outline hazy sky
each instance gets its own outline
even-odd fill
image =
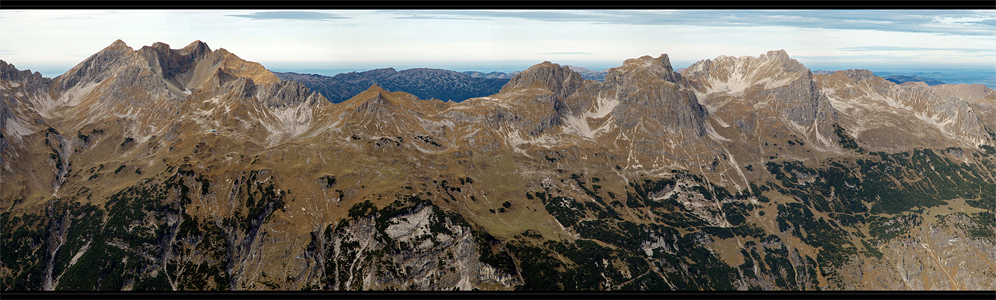
[[[520,70],[545,60],[599,70],[620,65],[627,58],[667,53],[676,68],[722,55],[737,56],[757,56],[769,50],[783,49],[811,69],[967,68],[996,70],[996,10],[789,10],[773,11],[739,10],[321,10],[312,11],[290,10],[269,11],[253,10],[32,10],[22,11],[0,10],[0,58],[20,68],[37,70],[48,76],[58,75],[119,38],[134,48],[162,41],[177,49],[199,38],[213,49],[224,48],[247,60],[256,61],[273,70],[327,73],[336,70],[364,70],[381,67],[431,67],[457,70],[502,71]]]

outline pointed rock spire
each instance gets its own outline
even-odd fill
[[[628,59],[619,67],[611,69],[607,72],[606,78],[606,82],[614,82],[622,79],[631,77],[640,72],[648,72],[651,77],[659,78],[671,82],[676,83],[681,79],[681,75],[673,71],[669,58],[667,54],[662,54],[656,58],[646,55],[639,58]]]
[[[119,39],[118,39],[108,46],[104,48],[104,50],[115,49],[122,49],[126,48],[130,50],[133,49],[127,45],[123,40]]]
[[[205,43],[199,40],[195,40],[195,41],[180,49],[176,51],[182,55],[188,55],[194,57],[200,57],[206,54],[211,52],[210,47]]]

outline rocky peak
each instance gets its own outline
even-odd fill
[[[119,39],[114,42],[100,51],[92,55],[72,68],[64,74],[56,78],[57,82],[56,91],[61,92],[80,84],[99,82],[111,76],[110,71],[115,70],[126,65],[130,60],[134,53],[133,49],[125,44],[122,40]]]
[[[610,69],[607,73],[606,78],[606,83],[625,81],[631,78],[638,77],[658,78],[669,82],[676,83],[681,80],[681,75],[673,71],[672,67],[667,54],[662,54],[656,58],[646,55],[639,58],[628,59],[619,67]]]
[[[150,46],[145,46],[138,50],[139,55],[144,58],[154,73],[159,74],[165,79],[172,79],[179,74],[186,72],[194,66],[200,57],[191,57],[190,52],[182,53],[170,48],[169,45],[161,42],[157,42]]]
[[[579,73],[570,69],[571,68],[547,61],[533,66],[512,77],[506,85],[501,89],[500,93],[504,93],[538,87],[554,92],[559,97],[564,98],[570,95],[582,85],[584,80]]]
[[[394,98],[391,92],[385,90],[376,84],[372,84],[367,90],[346,101],[347,107],[351,107],[353,112],[367,114],[390,114],[395,103],[388,99]]]
[[[720,56],[712,60],[707,59],[696,62],[681,73],[687,78],[698,94],[703,95],[715,93],[725,93],[733,95],[742,95],[752,88],[761,88],[757,91],[771,90],[793,84],[799,81],[804,85],[812,81],[812,73],[804,66],[796,60],[789,57],[785,50],[767,51],[758,57],[744,56],[738,57]]]
[[[197,63],[196,68],[191,76],[190,82],[193,87],[199,87],[205,83],[215,79],[223,79],[227,76],[238,78],[245,78],[250,79],[256,84],[272,84],[280,81],[274,74],[258,63],[244,60],[234,54],[223,48],[208,53]],[[192,50],[191,55],[198,53]]]
[[[0,58],[0,79],[9,80],[17,80],[17,77],[21,71],[18,70],[15,66],[4,61]]]
[[[771,50],[757,57],[747,56],[734,57],[728,56],[720,56],[712,60],[708,59],[697,62],[687,68],[682,73],[689,76],[696,76],[701,77],[705,73],[712,74],[714,69],[721,73],[729,73],[732,75],[743,75],[751,72],[756,73],[758,72],[769,73],[764,75],[790,74],[811,73],[808,69],[796,60],[791,58],[785,50]]]
[[[12,64],[10,64],[1,59],[0,60],[0,79],[14,81],[36,81],[47,80],[38,72],[33,72],[33,73],[29,70],[19,70]]]
[[[202,57],[207,54],[211,52],[210,47],[205,43],[199,40],[195,40],[195,41],[182,48],[176,51],[181,55],[196,57]]]
[[[796,60],[791,58],[785,50],[781,49],[782,50],[777,50],[769,51],[759,57],[760,60],[765,60],[773,62],[778,62],[781,68],[788,72],[793,73],[798,73],[811,74],[811,71],[802,64]]]
[[[151,46],[147,46],[145,47],[150,47],[159,50],[164,50],[162,51],[170,50],[170,46],[168,44],[161,42],[155,42]]]
[[[784,49],[780,49],[778,50],[773,50],[769,51],[764,54],[760,55],[760,59],[774,60],[786,62],[792,61],[792,60]]]
[[[108,46],[104,48],[104,50],[113,49],[123,49],[134,50],[126,44],[123,40],[119,39],[118,39]]]

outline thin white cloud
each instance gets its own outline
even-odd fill
[[[321,21],[339,19],[346,19],[347,17],[337,15],[323,12],[305,11],[266,11],[262,12],[256,12],[248,14],[242,14],[226,15],[232,17],[238,17],[256,20],[300,20]]]
[[[540,53],[538,54],[551,55],[595,55],[595,53],[589,52],[546,52],[544,53]]]

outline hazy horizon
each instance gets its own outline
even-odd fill
[[[996,10],[574,10],[0,10],[0,58],[22,69],[36,70],[47,76],[57,76],[120,38],[135,49],[161,41],[177,49],[199,39],[214,49],[224,48],[241,57],[275,70],[313,72],[324,75],[345,70],[365,70],[386,67],[401,69],[418,67],[501,72],[520,70],[544,61],[583,67],[596,71],[621,65],[625,59],[668,54],[675,69],[718,56],[757,56],[771,50],[781,49],[811,69],[979,69],[996,71]]]

